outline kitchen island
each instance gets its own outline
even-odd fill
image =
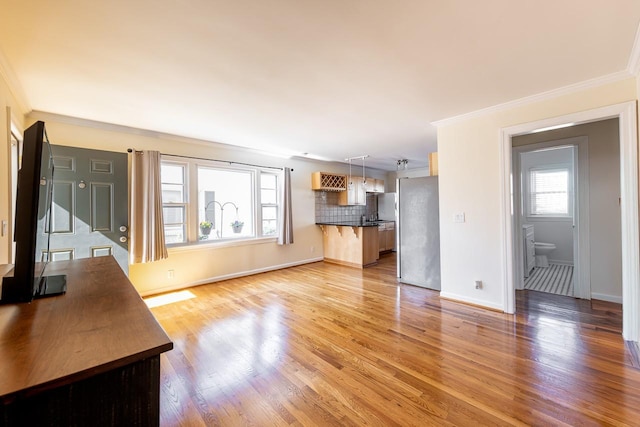
[[[360,268],[364,268],[378,263],[379,254],[378,226],[380,222],[363,222],[354,221],[352,222],[317,222],[316,224],[320,226],[323,232],[324,260],[328,262]]]

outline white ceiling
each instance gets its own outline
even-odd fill
[[[30,109],[286,154],[308,154],[337,161],[369,153],[368,166],[394,170],[398,159],[408,158],[410,167],[425,166],[427,154],[436,150],[436,132],[431,122],[627,69],[640,17],[640,0],[565,0],[561,1],[465,0],[120,0],[100,1],[74,0],[0,0],[0,51],[18,79]]]

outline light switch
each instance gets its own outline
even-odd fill
[[[465,214],[464,212],[454,213],[454,223],[464,223],[465,221]]]

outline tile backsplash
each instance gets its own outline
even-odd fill
[[[366,201],[366,206],[342,206],[338,205],[338,192],[320,191],[315,191],[315,218],[316,222],[335,222],[358,221],[364,214],[368,218],[377,214],[377,198],[375,194],[367,194]]]

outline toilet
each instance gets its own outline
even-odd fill
[[[535,263],[536,267],[548,267],[549,265],[547,255],[549,255],[552,251],[556,249],[556,245],[551,243],[536,242],[534,243],[535,257]]]

